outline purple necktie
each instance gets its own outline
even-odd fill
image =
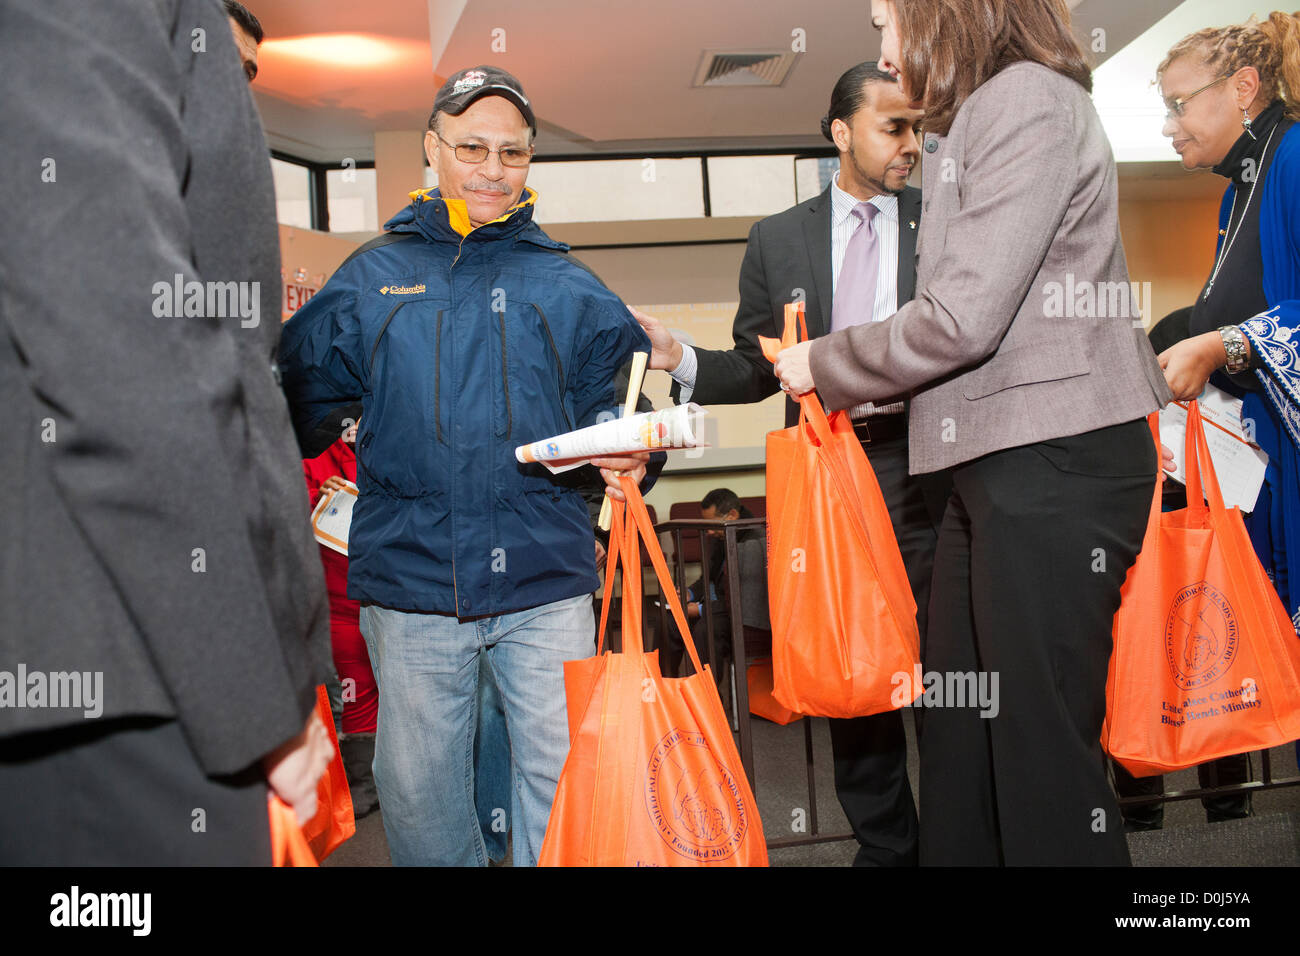
[[[831,332],[873,321],[878,271],[877,237],[874,230],[873,219],[879,208],[868,202],[860,202],[851,212],[860,221],[848,242],[833,298]]]

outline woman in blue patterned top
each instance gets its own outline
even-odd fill
[[[1196,398],[1207,381],[1243,399],[1243,422],[1254,422],[1255,440],[1270,457],[1263,490],[1246,523],[1257,554],[1300,632],[1300,574],[1287,568],[1300,557],[1300,128],[1300,15],[1273,12],[1266,21],[1202,30],[1177,43],[1157,70],[1168,112],[1164,130],[1187,168],[1209,168],[1232,181],[1221,206],[1219,239],[1214,267],[1190,314],[1189,336],[1158,356],[1177,399]]]

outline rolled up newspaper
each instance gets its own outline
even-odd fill
[[[690,403],[612,420],[517,447],[514,454],[520,463],[539,462],[555,474],[578,467],[592,457],[616,457],[622,454],[652,450],[703,447],[708,444],[698,437],[697,421],[708,411],[695,403]]]

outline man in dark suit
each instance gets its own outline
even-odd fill
[[[914,296],[915,250],[921,211],[920,191],[905,184],[919,156],[920,111],[910,109],[894,78],[869,61],[851,68],[837,81],[821,131],[840,151],[840,171],[821,195],[753,225],[740,274],[740,305],[733,325],[734,349],[723,351],[698,350],[676,343],[656,319],[637,314],[655,346],[650,367],[668,369],[675,379],[674,399],[707,405],[757,402],[776,392],[780,384],[758,346],[757,336],[781,336],[785,303],[805,299],[809,337],[815,338],[851,325],[885,319]],[[906,743],[901,713],[895,712],[830,722],[838,797],[860,845],[855,865],[915,865],[917,858],[917,817],[906,769]],[[924,642],[932,557],[945,496],[943,476],[909,477],[905,405],[902,398],[859,406],[850,413],[886,500],[918,607],[918,622]],[[798,421],[798,406],[792,400],[786,403],[787,426]]]
[[[222,6],[212,0],[17,0],[0,5],[0,59],[25,90],[4,100],[0,161],[7,171],[0,231],[0,399],[14,427],[0,454],[9,494],[0,563],[0,863],[53,865],[270,864],[267,784],[304,816],[314,809],[316,782],[331,754],[328,735],[314,715],[315,688],[330,671],[327,607],[296,444],[274,362],[280,333],[279,254],[271,173],[264,137]]]

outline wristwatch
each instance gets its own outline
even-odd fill
[[[1235,374],[1246,371],[1249,367],[1248,352],[1245,337],[1238,326],[1225,326],[1218,329],[1223,342],[1227,358],[1224,371],[1229,374]]]

